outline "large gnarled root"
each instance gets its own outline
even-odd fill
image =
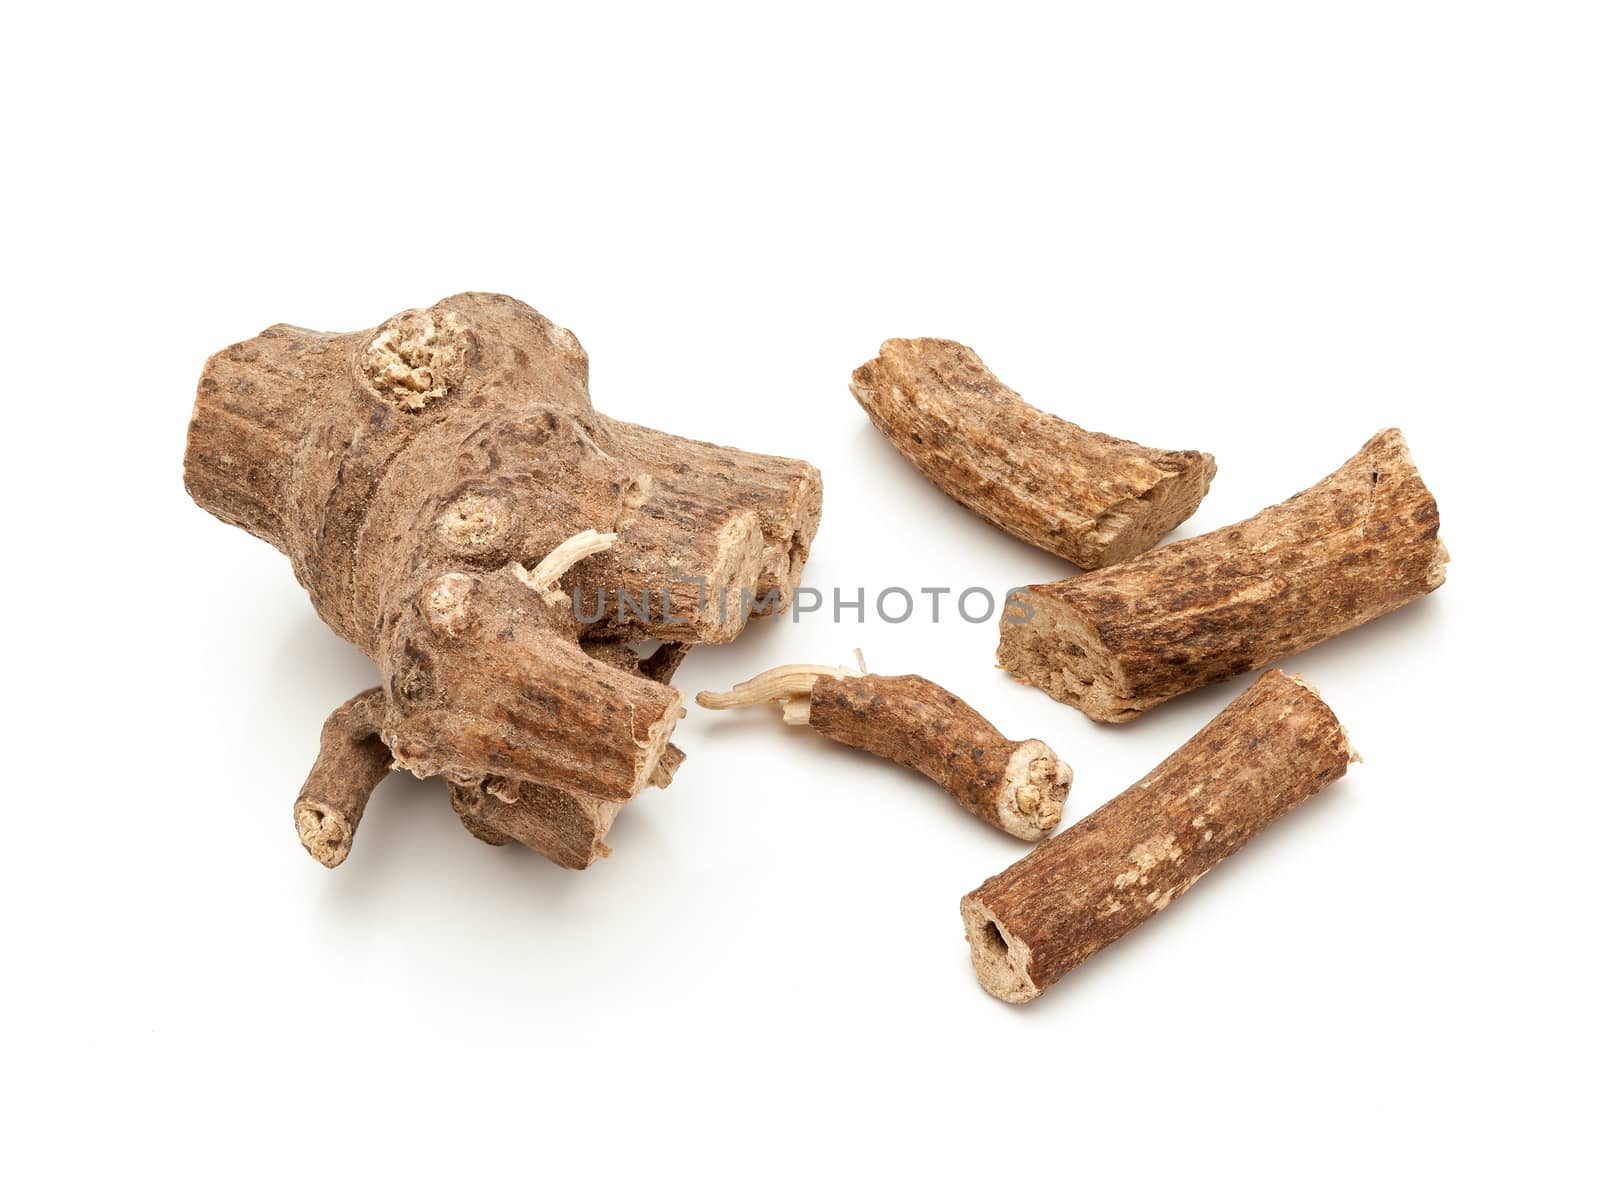
[[[1139,554],[1193,514],[1209,488],[1216,466],[1210,454],[1157,450],[1086,429],[1032,407],[993,376],[971,348],[942,339],[892,339],[883,343],[879,356],[854,371],[850,390],[876,426],[914,467],[949,496],[1016,537],[1085,568],[1098,568]]]
[[[696,702],[707,708],[720,709],[772,702],[781,703],[786,724],[804,724],[833,740],[910,767],[940,785],[968,811],[1009,834],[1031,841],[1044,837],[1059,822],[1072,779],[1072,770],[1039,740],[1011,741],[959,697],[918,675],[882,677],[853,669],[797,664],[771,669],[725,692],[700,692]]]
[[[214,355],[201,379],[185,457],[185,483],[199,505],[282,549],[324,621],[380,664],[387,694],[366,716],[389,747],[380,754],[371,732],[349,737],[374,763],[386,756],[421,775],[442,775],[459,789],[546,789],[564,799],[523,809],[510,836],[569,860],[575,853],[568,810],[583,809],[592,832],[644,786],[668,781],[678,753],[667,744],[683,698],[666,683],[688,644],[732,638],[751,611],[736,601],[775,582],[791,591],[815,529],[821,482],[807,463],[705,445],[599,417],[589,401],[587,358],[574,335],[509,297],[469,292],[395,317],[375,330],[333,335],[281,325]],[[334,804],[310,781],[296,821],[314,854],[331,865],[345,854],[359,814],[348,788]],[[668,599],[669,616],[630,622],[627,612],[587,626],[572,612],[576,601],[601,591]],[[621,643],[651,635],[668,644],[642,664]],[[702,586],[734,597],[730,610],[698,606]],[[325,776],[339,764],[326,752],[318,768]]]
[[[998,663],[1014,675],[1100,721],[1125,722],[1180,693],[1278,661],[1419,598],[1443,584],[1448,556],[1439,537],[1439,511],[1397,429],[1381,431],[1342,467],[1312,487],[1244,522],[1162,547],[1114,567],[1014,593],[1001,622]]]

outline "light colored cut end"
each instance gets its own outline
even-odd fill
[[[787,611],[800,581],[820,519],[822,496],[821,473],[807,463],[804,471],[796,481],[790,496],[783,506],[783,512],[793,515],[793,524],[785,537],[774,537],[763,549],[763,570],[759,586],[763,593],[775,587],[779,594],[778,613]]]
[[[1419,468],[1402,433],[1398,428],[1390,427],[1374,435],[1355,457],[1359,458],[1376,448],[1388,446],[1395,449],[1403,466],[1407,468],[1418,484],[1422,484]],[[1446,544],[1435,534],[1433,553],[1424,582],[1424,589],[1431,592],[1445,583],[1447,565],[1451,560]],[[1375,484],[1378,478],[1376,474],[1372,477]]]
[[[757,610],[753,605],[765,597],[759,585],[757,599],[747,606],[742,589],[759,576],[766,547],[757,515],[749,510],[731,516],[717,533],[715,554],[697,572],[704,580],[704,604],[700,607],[698,640],[710,644],[726,643],[737,637]]]
[[[1037,841],[1046,836],[1060,821],[1073,778],[1070,766],[1058,759],[1048,746],[1036,739],[1018,744],[1008,763],[1001,792],[996,803],[997,815],[1004,831],[1024,840]]]
[[[1033,1000],[1042,992],[1030,975],[1031,952],[1027,946],[1009,934],[995,914],[970,894],[962,900],[961,909],[974,968],[980,984],[990,995],[1009,1003],[1020,1004]]]
[[[1092,529],[1082,540],[1077,564],[1087,569],[1095,569],[1124,561],[1156,545],[1162,537],[1192,516],[1207,493],[1217,470],[1211,454],[1195,453],[1181,470],[1163,477],[1143,492],[1113,505],[1097,518]]]
[[[652,784],[663,787],[670,783],[672,772],[682,757],[669,743],[679,718],[686,713],[682,706],[684,694],[672,688],[677,697],[677,702],[667,705],[660,717],[648,730],[645,739],[637,744],[643,752],[637,768],[631,795],[636,795],[646,786]],[[665,782],[658,783],[664,758],[666,762]]]
[[[1349,763],[1358,763],[1364,761],[1350,742],[1348,731],[1321,695],[1320,690],[1306,681],[1300,673],[1285,673],[1275,667],[1264,674],[1262,678],[1275,674],[1282,675],[1284,679],[1305,691],[1315,698],[1336,726],[1339,744]]]
[[[1121,724],[1136,717],[1163,697],[1133,699],[1119,664],[1094,629],[1069,603],[1029,588],[1026,597],[1033,614],[1027,621],[1002,621],[998,664],[1024,683],[1034,686],[1056,699],[1077,708],[1096,721]]]
[[[670,785],[678,768],[686,758],[684,752],[677,746],[668,744],[660,754],[651,775],[651,785],[660,789],[665,789]]]
[[[1450,556],[1445,543],[1441,540],[1436,540],[1434,554],[1426,580],[1426,586],[1430,591],[1435,590],[1445,582],[1447,565],[1450,561]]]
[[[470,341],[465,319],[455,311],[409,310],[390,319],[377,332],[360,356],[359,368],[376,393],[389,404],[406,412],[417,412],[448,395],[460,383],[465,373]]]
[[[341,864],[347,858],[353,839],[353,830],[345,817],[331,808],[315,800],[301,799],[294,806],[294,816],[297,833],[302,844],[311,856],[324,866],[331,869]]]

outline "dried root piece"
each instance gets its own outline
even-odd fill
[[[560,866],[579,871],[612,852],[604,840],[623,804],[600,800],[534,784],[491,777],[478,784],[449,783],[451,805],[469,833],[491,845],[519,842]]]
[[[920,676],[879,676],[848,668],[798,664],[775,668],[722,693],[700,692],[696,703],[713,710],[779,701],[787,724],[805,724],[831,739],[911,767],[940,785],[970,812],[1003,831],[1028,841],[1041,839],[1059,822],[1072,779],[1072,771],[1040,740],[1010,741],[962,699]]]
[[[1029,1002],[1088,957],[1153,916],[1270,823],[1343,775],[1354,756],[1339,720],[1310,687],[1276,670],[1269,672],[1141,781],[966,896],[960,906],[978,982],[993,996],[1012,1003]]]
[[[199,505],[282,549],[324,621],[376,661],[384,682],[330,718],[317,764],[296,807],[296,823],[308,851],[331,867],[344,859],[370,789],[390,764],[450,782],[464,824],[489,840],[519,840],[570,866],[592,861],[618,808],[646,786],[666,784],[682,755],[667,742],[684,699],[668,682],[687,645],[734,637],[759,607],[700,605],[702,591],[759,592],[770,575],[792,591],[817,526],[821,481],[810,464],[711,446],[604,419],[589,403],[587,357],[574,335],[509,297],[469,292],[355,334],[326,334],[282,325],[214,355],[201,378],[185,458],[185,484]],[[642,664],[625,642],[653,635],[668,644]]]
[[[1016,592],[1002,620],[998,662],[1017,677],[1101,721],[1122,722],[1188,690],[1270,664],[1407,604],[1443,584],[1448,555],[1440,539],[1438,506],[1421,478],[1398,429],[1381,431],[1342,467],[1312,487],[1242,523],[1164,546],[1116,567]]]
[[[1011,535],[1087,569],[1127,560],[1149,547],[1195,512],[1216,472],[1210,454],[1157,450],[1088,430],[1032,407],[993,376],[970,347],[942,339],[892,339],[882,344],[879,356],[854,371],[850,389],[871,420],[905,458],[942,491]]]
[[[542,563],[530,571],[516,566],[494,576],[452,571],[438,576],[412,604],[392,615],[390,636],[378,655],[392,682],[384,735],[398,765],[424,778],[440,774],[458,780],[501,775],[604,800],[627,801],[648,783],[682,709],[678,690],[606,663],[582,649],[568,596],[553,584],[560,573]],[[604,548],[608,540],[587,530],[571,540],[591,549]],[[549,558],[572,557],[565,542]]]
[[[723,500],[690,494],[660,486],[645,476],[617,527],[627,553],[595,558],[577,566],[570,577],[578,599],[577,611],[584,620],[599,617],[585,628],[585,637],[680,639],[704,644],[732,641],[758,609],[741,602],[741,589],[760,587],[766,560],[757,512]]]
[[[763,614],[787,610],[820,522],[823,484],[818,469],[805,461],[758,454],[668,434],[600,416],[600,422],[620,452],[650,475],[650,486],[666,494],[691,493],[756,515],[761,542],[760,570],[751,592],[760,600],[769,602],[760,610]],[[735,580],[729,607],[737,604],[739,580]],[[717,580],[708,579],[707,584],[715,604]]]
[[[294,805],[294,819],[301,842],[314,858],[329,868],[339,865],[346,857],[371,794],[393,766],[392,755],[380,736],[384,702],[382,690],[374,687],[357,695],[330,715],[322,728],[320,753]]]

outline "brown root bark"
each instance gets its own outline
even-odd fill
[[[573,335],[511,298],[472,292],[354,334],[324,334],[282,325],[213,356],[201,380],[185,457],[185,484],[199,505],[282,549],[323,620],[378,663],[385,685],[372,716],[386,754],[421,776],[441,775],[461,789],[545,789],[572,802],[524,808],[509,837],[575,857],[567,809],[603,813],[671,775],[668,740],[683,697],[667,683],[686,645],[736,636],[752,610],[698,605],[702,588],[757,592],[774,567],[774,543],[781,541],[785,584],[792,591],[816,528],[821,480],[807,463],[709,446],[600,417],[588,400],[587,357]],[[580,621],[573,609],[576,589],[644,597],[665,619]],[[304,834],[337,862],[355,829],[343,808],[305,808]],[[652,635],[675,646],[641,665],[620,642]],[[314,828],[317,813],[331,824],[325,835]]]
[[[1342,467],[1310,488],[1244,522],[1165,546],[1105,570],[1018,591],[1002,617],[998,662],[1012,674],[1100,721],[1122,722],[1194,688],[1268,665],[1405,605],[1443,584],[1448,555],[1440,539],[1438,506],[1421,478],[1398,429],[1381,431]]]
[[[490,778],[484,783],[468,785],[450,783],[451,805],[466,828],[478,838],[494,846],[516,841],[564,868],[580,870],[612,853],[604,839],[622,806],[620,802],[598,800],[537,785]]]
[[[604,417],[599,418],[620,452],[647,472],[655,485],[716,499],[736,509],[755,512],[762,540],[761,567],[751,592],[759,598],[774,597],[764,612],[781,612],[787,610],[821,519],[822,479],[817,469],[805,461],[757,454],[664,433]],[[735,582],[729,604],[736,607],[741,583]]]
[[[1032,407],[993,376],[971,348],[942,339],[892,339],[882,344],[879,356],[855,370],[850,389],[871,420],[909,462],[942,491],[1011,535],[1085,568],[1097,568],[1132,557],[1151,546],[1195,512],[1216,472],[1209,454],[1157,450],[1088,430]]]
[[[662,642],[649,656],[638,662],[638,670],[646,677],[664,683],[669,683],[691,648],[690,644],[678,642]]]
[[[669,638],[704,643],[728,642],[738,635],[753,612],[738,603],[741,588],[759,586],[765,569],[765,546],[756,512],[715,497],[689,496],[645,477],[638,483],[640,496],[618,523],[619,542],[613,553],[580,563],[571,574],[576,613],[586,622],[583,637]],[[717,602],[731,593],[733,604]]]
[[[960,906],[979,983],[995,997],[1015,1004],[1032,1000],[1085,959],[1156,914],[1266,826],[1344,774],[1353,755],[1340,721],[1311,688],[1279,671],[1270,671],[1141,781],[966,896]]]
[[[398,764],[423,778],[439,775],[461,780],[497,775],[609,801],[627,801],[647,784],[680,714],[682,697],[677,690],[592,657],[580,646],[567,595],[518,580],[511,572],[490,576],[448,571],[423,590],[412,604],[394,617],[390,640],[378,657],[392,683],[384,736]]]
[[[371,794],[393,766],[391,753],[380,737],[384,700],[381,688],[373,688],[360,693],[331,714],[322,727],[320,752],[295,804],[294,819],[301,843],[315,860],[332,869],[346,858]]]
[[[971,813],[1004,832],[1031,842],[1043,837],[1058,824],[1072,781],[1072,771],[1041,740],[1010,741],[966,702],[928,680],[914,675],[887,677],[841,668],[795,665],[776,668],[722,693],[700,692],[696,703],[718,709],[772,701],[782,702],[785,722],[806,725],[835,741],[912,768],[938,784]]]
[[[581,870],[612,853],[604,839],[624,804],[492,777],[475,784],[450,783],[451,805],[469,832],[491,846],[516,841],[532,849],[562,867]],[[665,788],[685,756],[677,746],[666,746],[650,779],[653,786]]]

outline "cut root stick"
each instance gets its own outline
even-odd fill
[[[1276,670],[1267,673],[1183,746],[1132,787],[964,897],[960,906],[979,983],[993,996],[1012,1003],[1031,1001],[1075,966],[1160,911],[1269,824],[1343,775],[1354,756],[1340,722],[1312,688]]]
[[[372,688],[357,695],[329,716],[323,726],[318,756],[294,806],[294,821],[302,845],[322,866],[337,867],[347,856],[371,794],[393,766],[391,752],[379,737],[385,699],[381,688]]]
[[[902,455],[940,490],[1011,535],[1087,569],[1127,560],[1152,545],[1195,512],[1216,472],[1212,456],[1194,451],[1164,451],[1088,430],[1033,407],[998,380],[968,346],[942,339],[892,339],[852,375],[851,392],[872,421]]]
[[[1002,620],[997,661],[1012,674],[1100,721],[1122,722],[1193,688],[1269,665],[1419,598],[1443,584],[1448,556],[1439,537],[1439,512],[1398,429],[1381,431],[1342,467],[1309,489],[1241,523],[1161,547],[1127,562],[1060,582],[1036,585],[1013,592]]]
[[[881,676],[846,667],[795,664],[772,669],[723,693],[701,692],[696,701],[705,708],[719,709],[774,702],[782,703],[785,722],[806,725],[833,740],[908,766],[939,784],[968,811],[1009,834],[1030,841],[1039,840],[1058,824],[1072,780],[1071,768],[1040,740],[1011,741],[963,700],[919,675]]]

